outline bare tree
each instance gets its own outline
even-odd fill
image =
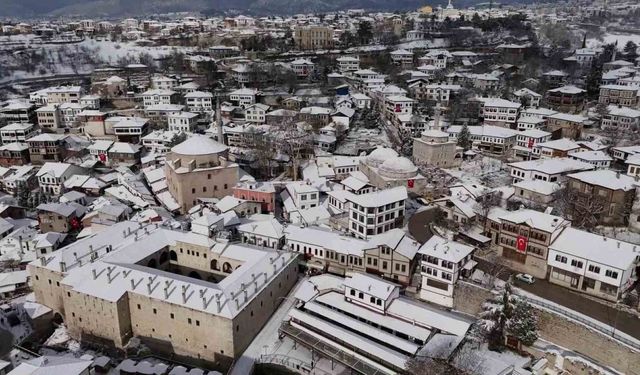
[[[486,262],[485,270],[484,270],[486,277],[485,283],[486,283],[485,287],[490,288],[494,288],[497,280],[498,280],[503,276],[508,274],[509,270],[504,260],[497,252],[493,251],[484,257],[484,261]]]
[[[502,191],[488,193],[479,198],[477,203],[476,208],[483,221],[482,224],[482,230],[486,231],[487,224],[488,222],[489,214],[494,207],[499,207],[502,199]]]
[[[600,215],[606,214],[608,208],[605,200],[596,194],[579,194],[569,187],[566,186],[556,191],[553,195],[553,200],[554,206],[562,216],[570,218],[574,227],[588,229],[592,229],[599,224]]]

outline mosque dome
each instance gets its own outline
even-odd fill
[[[372,167],[378,167],[387,160],[394,159],[398,157],[398,153],[390,148],[381,147],[376,149],[369,154],[366,158],[366,164]]]
[[[396,157],[391,159],[386,160],[379,168],[379,174],[386,178],[397,179],[407,179],[414,178],[417,174],[418,170],[416,166],[409,159],[405,157]]]
[[[176,154],[188,156],[219,154],[225,152],[228,148],[223,144],[219,143],[209,137],[201,135],[193,135],[181,143],[173,147],[171,151]]]

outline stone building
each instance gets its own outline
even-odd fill
[[[296,28],[293,36],[296,47],[302,50],[308,50],[325,49],[333,47],[334,42],[333,37],[333,28],[326,26],[314,25],[305,26]]]
[[[420,138],[414,138],[413,143],[413,160],[419,164],[424,164],[441,168],[450,168],[460,165],[462,158],[462,150],[458,148],[456,142],[450,141],[448,134],[439,130],[427,130],[422,133]]]
[[[229,162],[226,158],[228,150],[226,146],[217,142],[206,136],[194,135],[183,142],[173,147],[166,157],[165,174],[169,191],[182,213],[186,213],[189,209],[197,204],[197,198],[222,198],[233,193],[232,189],[239,180],[241,170],[237,164]]]
[[[147,225],[126,221],[111,226],[100,232],[38,259],[28,266],[37,302],[51,308],[58,319],[64,320],[70,335],[75,339],[101,346],[122,349],[131,337],[138,337],[152,350],[200,365],[225,368],[245,350],[295,283],[297,278],[295,253],[261,249],[245,245],[217,242],[209,237],[192,232],[177,231],[151,224]]]
[[[359,170],[369,178],[369,183],[379,189],[385,189],[402,186],[411,192],[419,192],[423,189],[427,182],[425,177],[420,174],[417,167],[408,159],[404,157],[400,157],[394,150],[387,148],[378,148],[370,153],[368,156],[360,160]]]

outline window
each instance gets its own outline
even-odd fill
[[[358,297],[360,299],[364,299],[364,294],[361,292],[359,292]]]
[[[157,314],[157,309],[155,308],[153,308],[153,313],[156,314]]]
[[[564,263],[566,264],[567,262],[567,258],[563,256],[557,255],[556,254],[555,260],[559,262]]]
[[[170,318],[173,319],[174,319],[174,314],[172,313],[170,313]]]
[[[610,270],[606,270],[605,272],[605,276],[612,278],[617,279],[618,275],[618,273],[614,271]]]
[[[350,291],[350,295],[355,296],[356,293],[354,289],[351,289]]]
[[[583,267],[583,262],[579,261],[574,259],[574,260],[571,261],[571,265],[574,267],[581,268]]]
[[[599,274],[600,272],[600,267],[593,265],[589,265],[588,268],[589,272],[595,273]]]

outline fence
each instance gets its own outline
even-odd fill
[[[593,329],[625,344],[637,350],[640,350],[640,343],[620,335],[615,328],[594,323],[592,320],[586,319],[582,316],[571,312],[570,310],[562,308],[556,305],[547,303],[543,301],[523,296],[519,296],[533,305],[537,305],[553,312],[569,318],[587,326]]]
[[[311,364],[295,358],[281,354],[270,354],[268,355],[261,355],[258,360],[258,363],[268,363],[280,365],[291,369],[301,373],[313,375],[333,375],[330,373],[325,371],[318,368],[313,368]]]

